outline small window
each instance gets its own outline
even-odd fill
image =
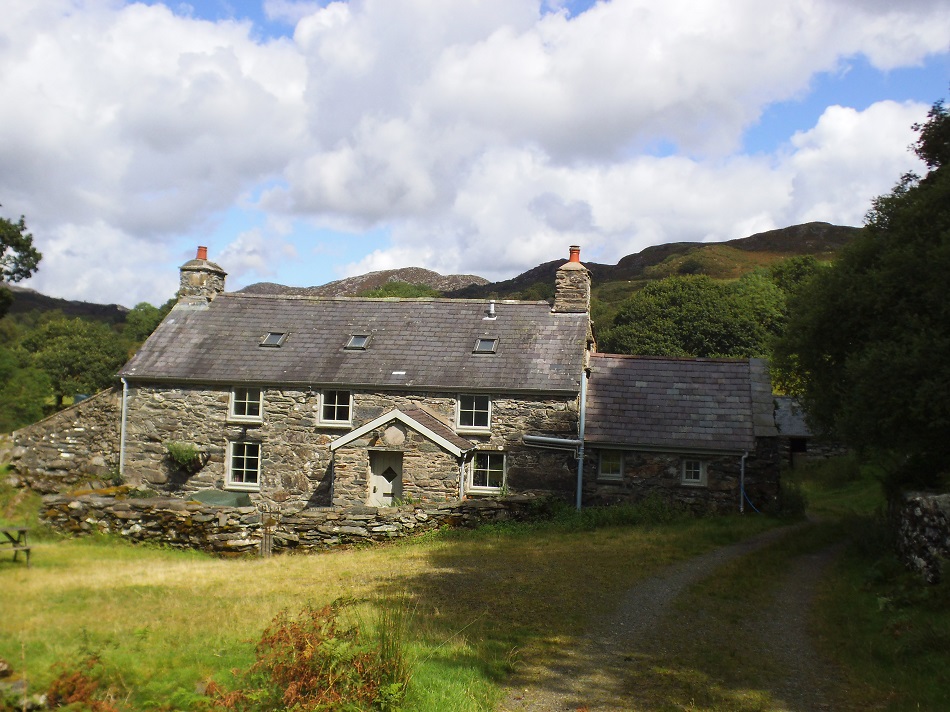
[[[231,392],[229,415],[229,420],[261,422],[263,406],[263,392],[261,388],[234,387]]]
[[[232,489],[249,491],[259,491],[260,487],[261,457],[261,442],[234,441],[228,443],[228,455],[227,488]]]
[[[267,347],[280,347],[284,342],[287,336],[286,332],[268,332],[260,342],[260,346]]]
[[[369,335],[358,334],[356,335],[351,335],[347,343],[344,348],[347,350],[366,350],[370,337]]]
[[[470,464],[468,490],[477,493],[494,493],[501,492],[505,485],[505,469],[506,459],[504,453],[477,452],[473,460]]]
[[[336,390],[323,391],[320,413],[320,421],[325,424],[346,425],[350,424],[351,420],[351,395],[350,391]]]
[[[707,476],[706,461],[687,459],[682,461],[682,484],[694,486],[705,486],[707,482]]]
[[[618,450],[600,450],[599,460],[598,479],[605,481],[623,481],[623,452]]]
[[[460,395],[457,401],[457,428],[462,429],[488,430],[490,426],[491,408],[491,398],[486,395]]]
[[[475,345],[474,353],[481,354],[493,354],[496,352],[498,340],[497,338],[478,338]]]

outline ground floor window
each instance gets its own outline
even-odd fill
[[[607,481],[622,481],[623,477],[623,452],[619,450],[601,450],[599,455],[598,480]]]
[[[249,441],[229,441],[228,455],[227,487],[231,489],[250,490],[260,490],[261,443]]]
[[[682,462],[682,483],[686,485],[699,486],[705,486],[707,482],[707,470],[705,461],[693,459],[684,459]]]
[[[470,464],[468,491],[475,492],[496,493],[502,491],[505,483],[505,453],[477,452],[473,460]]]

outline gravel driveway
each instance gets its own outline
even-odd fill
[[[721,565],[764,547],[790,533],[791,527],[784,527],[714,551],[673,566],[627,591],[616,612],[569,650],[564,650],[559,660],[547,668],[524,667],[513,682],[498,712],[535,712],[641,710],[661,708],[640,705],[625,680],[638,662],[662,647],[664,626],[683,625],[681,620],[671,618],[677,610],[671,605],[685,589],[711,575]],[[829,703],[836,685],[834,671],[820,659],[811,642],[807,628],[808,612],[823,572],[840,549],[840,545],[812,555],[795,558],[781,580],[775,583],[773,600],[750,618],[743,619],[742,627],[758,642],[759,650],[784,672],[769,682],[775,711],[808,712],[834,709]],[[688,630],[687,635],[703,635],[702,630]],[[684,709],[673,704],[662,709]]]

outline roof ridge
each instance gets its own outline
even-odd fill
[[[217,297],[231,297],[245,299],[285,300],[313,301],[370,302],[374,303],[387,302],[440,302],[485,304],[492,300],[495,304],[514,305],[527,305],[538,306],[543,305],[550,308],[550,302],[543,300],[521,300],[477,298],[423,297],[382,297],[309,295],[282,293],[278,294],[263,294],[239,292],[224,292]]]

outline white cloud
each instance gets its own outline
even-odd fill
[[[924,118],[926,105],[879,102],[864,110],[833,106],[806,132],[778,137],[782,148],[752,157],[739,153],[743,133],[776,103],[806,97],[816,77],[862,57],[881,70],[915,66],[931,55],[948,53],[950,6],[936,0],[896,3],[873,0],[723,0],[604,0],[573,16],[563,0],[319,0],[260,0],[267,19],[293,24],[293,37],[261,42],[252,24],[176,15],[165,7],[108,0],[6,0],[0,36],[0,88],[9,99],[0,117],[0,201],[5,215],[25,213],[45,257],[32,286],[59,295],[114,302],[145,293],[162,302],[177,274],[148,276],[151,258],[167,253],[171,261],[235,204],[264,213],[263,223],[294,222],[392,233],[391,245],[343,268],[349,273],[409,264],[502,278],[565,254],[568,244],[581,243],[588,258],[608,262],[657,242],[730,238],[811,219],[858,224],[872,196],[887,190],[912,163],[909,124]],[[235,229],[235,238],[218,245],[218,260],[231,274],[279,276],[279,258],[288,242],[278,231]],[[124,242],[128,271],[101,269],[102,253]]]

